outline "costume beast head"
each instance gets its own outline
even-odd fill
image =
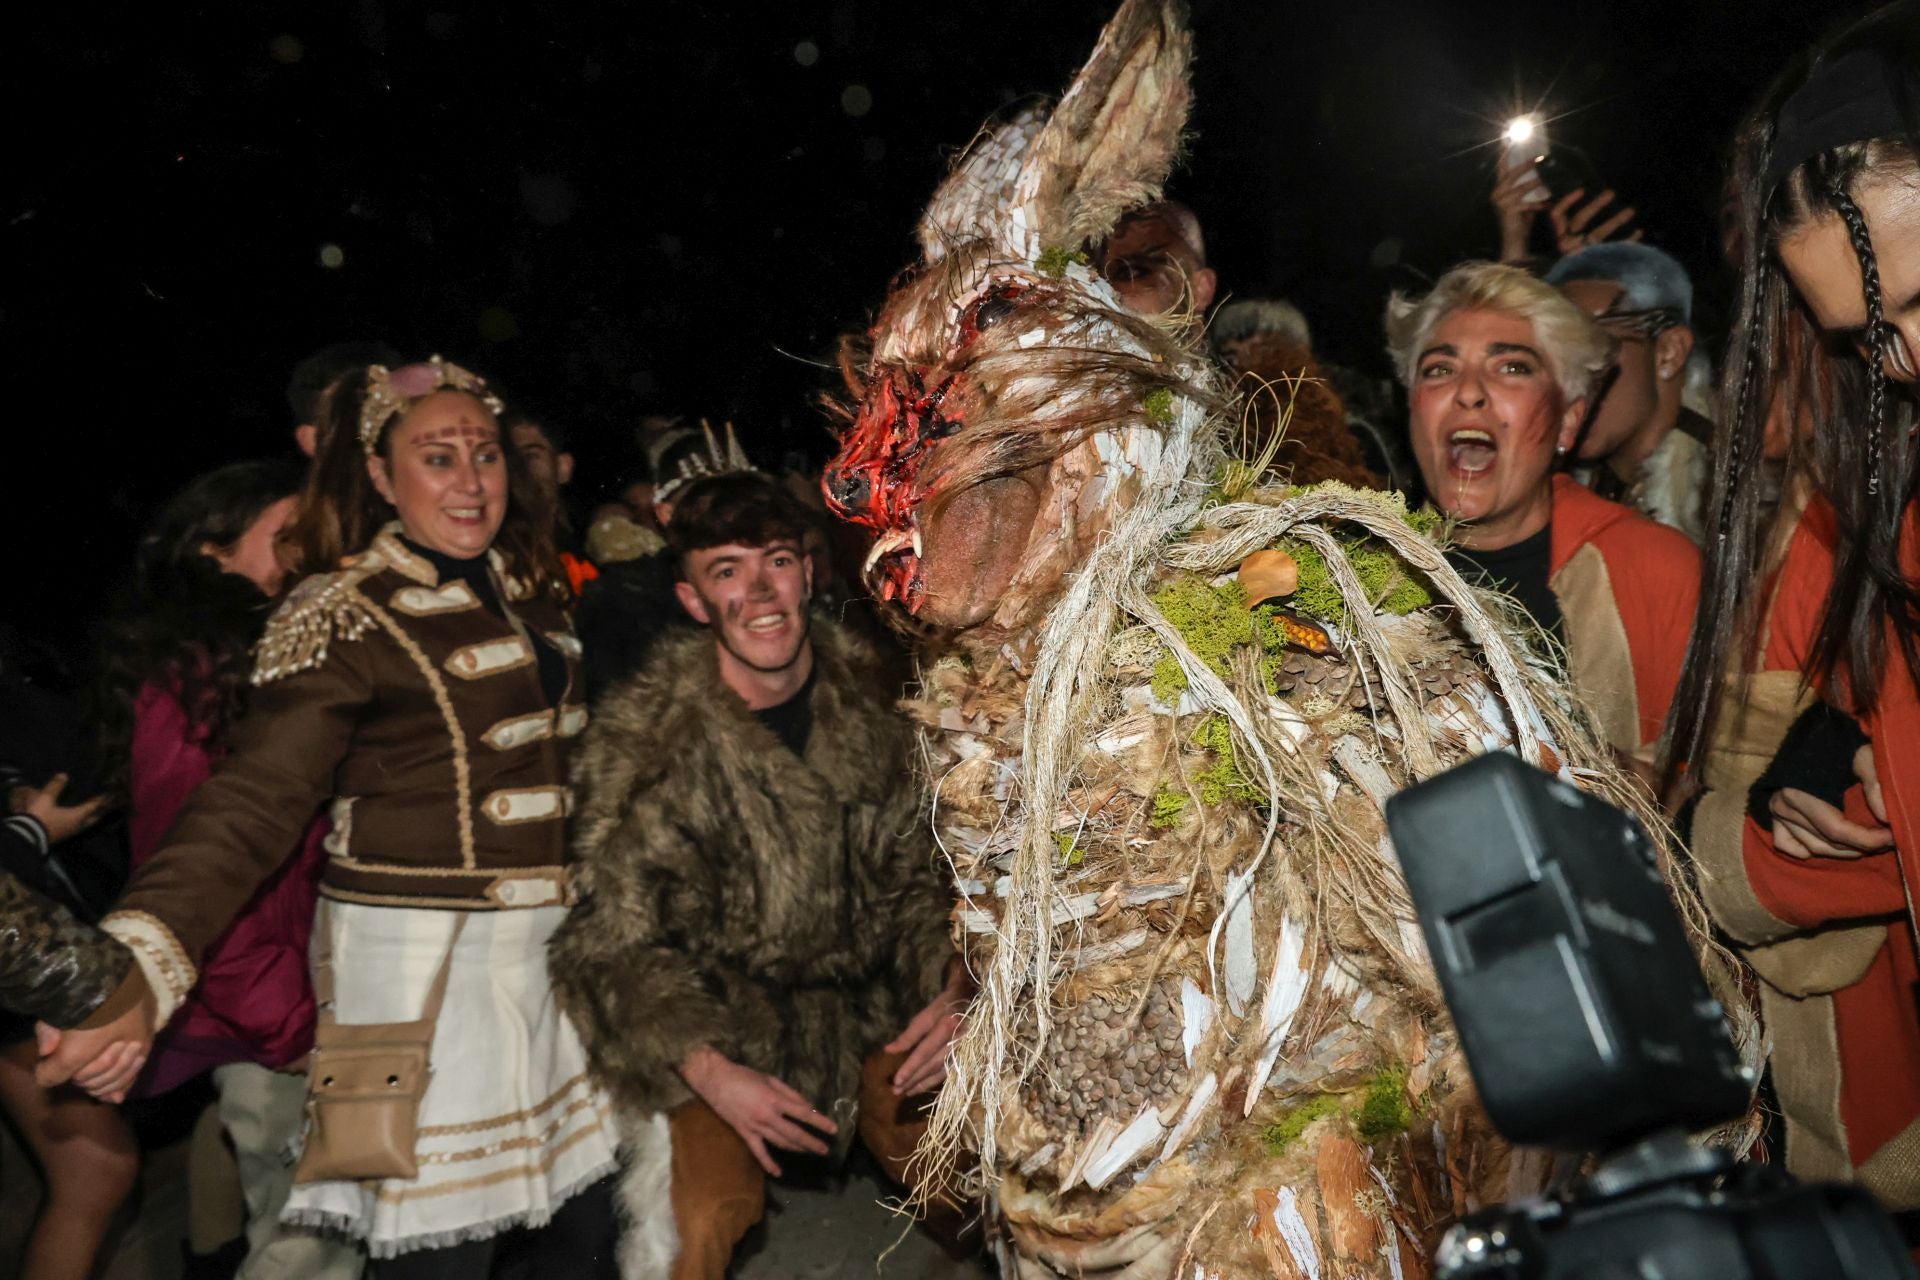
[[[1126,312],[1109,286],[1090,270],[1082,246],[1103,238],[1126,211],[1155,199],[1175,158],[1190,102],[1186,76],[1191,46],[1178,5],[1167,0],[1128,0],[1106,29],[1090,61],[1054,110],[1031,109],[984,133],[940,188],[917,230],[924,257],[891,292],[862,352],[843,360],[858,409],[823,483],[832,509],[876,534],[866,571],[870,589],[932,627],[1003,635],[1033,623],[1055,595],[1063,575],[1081,562],[1159,453],[1162,429],[1188,405],[1210,399],[1211,372],[1179,341],[1180,318],[1155,322]]]

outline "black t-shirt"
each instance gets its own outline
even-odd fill
[[[806,681],[794,695],[784,702],[771,707],[755,710],[752,714],[779,738],[783,744],[798,756],[803,756],[810,737],[814,719],[811,704],[811,697],[815,681],[815,669],[809,671]]]
[[[1541,628],[1558,640],[1564,641],[1563,615],[1558,601],[1549,588],[1552,528],[1550,524],[1539,532],[1510,546],[1495,550],[1472,550],[1456,547],[1446,553],[1449,561],[1469,583],[1489,587],[1509,594],[1523,605]]]

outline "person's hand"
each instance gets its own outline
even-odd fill
[[[1871,811],[1883,826],[1888,822],[1882,787],[1878,780],[1871,744],[1860,747],[1856,752],[1853,761],[1853,769],[1863,788],[1864,797]]]
[[[961,1027],[964,1011],[974,992],[974,984],[957,957],[950,965],[946,985],[928,1006],[915,1015],[901,1035],[883,1047],[883,1052],[907,1054],[906,1059],[892,1078],[893,1093],[900,1097],[913,1097],[937,1087],[947,1076],[949,1050]]]
[[[121,1103],[146,1061],[153,1037],[154,1001],[150,992],[136,1005],[100,1027],[83,1030],[61,1030],[40,1022],[36,1027],[40,1060],[35,1069],[35,1080],[45,1089],[70,1082],[103,1102]]]
[[[1650,796],[1658,798],[1660,792],[1661,778],[1660,772],[1656,765],[1638,756],[1615,748],[1613,752],[1616,763],[1622,771],[1632,776],[1645,786]]]
[[[1595,220],[1616,200],[1616,193],[1609,188],[1583,204],[1579,203],[1586,193],[1584,188],[1576,188],[1557,201],[1549,211],[1558,251],[1562,257],[1584,247],[1614,239],[1636,217],[1636,210],[1630,206],[1618,209],[1596,225]],[[1642,239],[1643,231],[1637,228],[1621,239],[1636,242]]]
[[[104,794],[77,806],[63,806],[58,802],[69,780],[67,773],[55,774],[42,788],[16,788],[13,795],[14,811],[34,817],[46,831],[50,844],[58,844],[86,829],[97,821],[108,799]]]
[[[737,1132],[768,1175],[779,1177],[781,1170],[769,1152],[769,1146],[821,1155],[828,1154],[829,1147],[813,1130],[833,1136],[838,1127],[784,1081],[730,1060],[708,1046],[692,1052],[679,1071],[689,1087]]]
[[[1849,820],[1839,809],[1797,788],[1780,788],[1769,801],[1775,848],[1795,858],[1821,857],[1851,859],[1886,850],[1893,845],[1893,834],[1885,825],[1867,826]],[[1876,778],[1868,789],[1868,802],[1883,823],[1885,815]],[[1866,772],[1873,773],[1870,760]],[[1856,755],[1856,772],[1860,764]]]
[[[1500,260],[1504,262],[1520,261],[1528,257],[1528,242],[1533,223],[1548,195],[1545,186],[1535,171],[1537,161],[1530,159],[1514,162],[1502,155],[1490,199],[1495,212],[1500,234]]]

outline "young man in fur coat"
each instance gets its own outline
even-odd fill
[[[723,1277],[735,1244],[762,1214],[765,1175],[779,1175],[778,1151],[841,1155],[857,1130],[892,1175],[900,1179],[922,1126],[915,1102],[939,1084],[969,986],[949,938],[950,889],[937,869],[920,793],[911,775],[911,732],[874,685],[875,655],[846,629],[808,612],[812,567],[801,546],[806,517],[790,497],[762,477],[739,474],[700,481],[684,495],[668,534],[681,569],[676,596],[703,629],[662,639],[639,673],[601,696],[575,768],[581,799],[576,842],[578,904],[551,946],[555,983],[585,1037],[593,1067],[637,1132],[627,1202],[641,1217],[626,1246],[629,1276],[664,1263],[663,1223],[647,1226],[644,1200],[670,1168],[677,1277]]]

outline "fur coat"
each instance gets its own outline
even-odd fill
[[[921,790],[911,775],[911,729],[879,694],[873,653],[846,629],[814,616],[813,730],[802,761],[722,682],[708,631],[662,636],[640,673],[602,695],[575,767],[581,801],[575,843],[577,904],[551,945],[552,978],[584,1037],[595,1073],[630,1117],[670,1109],[691,1096],[674,1068],[702,1044],[785,1081],[826,1113],[857,1100],[861,1061],[896,1035],[940,989],[953,948],[949,935],[950,889],[936,867]]]

